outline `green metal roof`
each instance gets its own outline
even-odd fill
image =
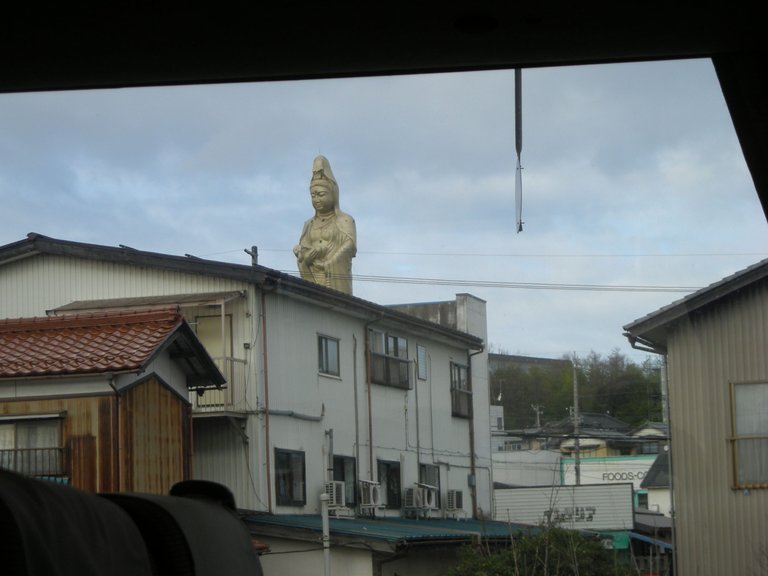
[[[445,543],[449,542],[460,544],[482,539],[507,539],[519,533],[535,533],[539,531],[538,527],[521,524],[485,520],[461,519],[430,519],[394,518],[338,518],[330,517],[329,522],[331,537],[343,537],[369,541],[378,541],[394,548],[404,545],[420,543]],[[306,534],[311,533],[316,539],[322,531],[322,520],[320,515],[286,515],[255,514],[244,517],[245,521],[252,533],[266,535],[279,533],[284,536],[292,532],[299,539],[302,532]]]

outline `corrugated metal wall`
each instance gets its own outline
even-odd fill
[[[732,489],[731,447],[728,439],[731,434],[730,382],[768,381],[768,288],[764,285],[745,289],[719,302],[708,310],[698,311],[676,327],[670,336],[668,349],[670,417],[673,457],[673,477],[676,513],[678,574],[682,576],[758,574],[768,560],[768,490],[737,491]]]
[[[97,262],[62,256],[39,255],[35,257],[7,264],[0,278],[0,318],[12,318],[44,315],[46,311],[78,300],[82,300],[225,291],[245,289],[243,283],[219,278],[103,262]]]

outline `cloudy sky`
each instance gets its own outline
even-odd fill
[[[547,357],[617,350],[640,361],[621,334],[623,325],[768,256],[768,228],[709,60],[524,70],[523,75],[523,232],[515,233],[515,185],[514,76],[512,71],[270,83],[0,95],[0,244],[16,242],[32,231],[57,238],[249,264],[245,248],[257,245],[260,264],[292,273],[297,269],[291,250],[312,210],[307,193],[312,161],[318,153],[327,156],[340,186],[341,205],[357,222],[358,254],[353,263],[355,295],[382,304],[446,300],[465,291],[487,300],[490,345],[497,351]],[[587,285],[589,289],[565,290],[564,285]],[[661,292],[627,287],[671,288]]]

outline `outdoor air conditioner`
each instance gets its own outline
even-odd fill
[[[329,495],[328,507],[345,507],[345,483],[342,481],[329,481],[325,483],[325,493]]]
[[[404,508],[409,509],[418,509],[422,507],[422,493],[420,488],[418,486],[414,487],[405,489],[404,500]]]
[[[361,480],[360,482],[361,506],[366,508],[371,507],[379,507],[381,502],[380,483],[376,482]]]
[[[446,506],[446,510],[451,512],[458,511],[463,509],[463,494],[462,490],[457,490],[453,489],[447,491]]]
[[[421,497],[421,507],[425,509],[438,509],[438,490],[436,486],[427,485],[427,484],[418,483],[416,488],[420,491]]]

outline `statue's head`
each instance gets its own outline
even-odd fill
[[[313,205],[318,212],[325,212],[339,209],[339,196],[338,185],[333,175],[329,162],[324,156],[320,155],[315,158],[313,163],[312,176],[309,187]]]

